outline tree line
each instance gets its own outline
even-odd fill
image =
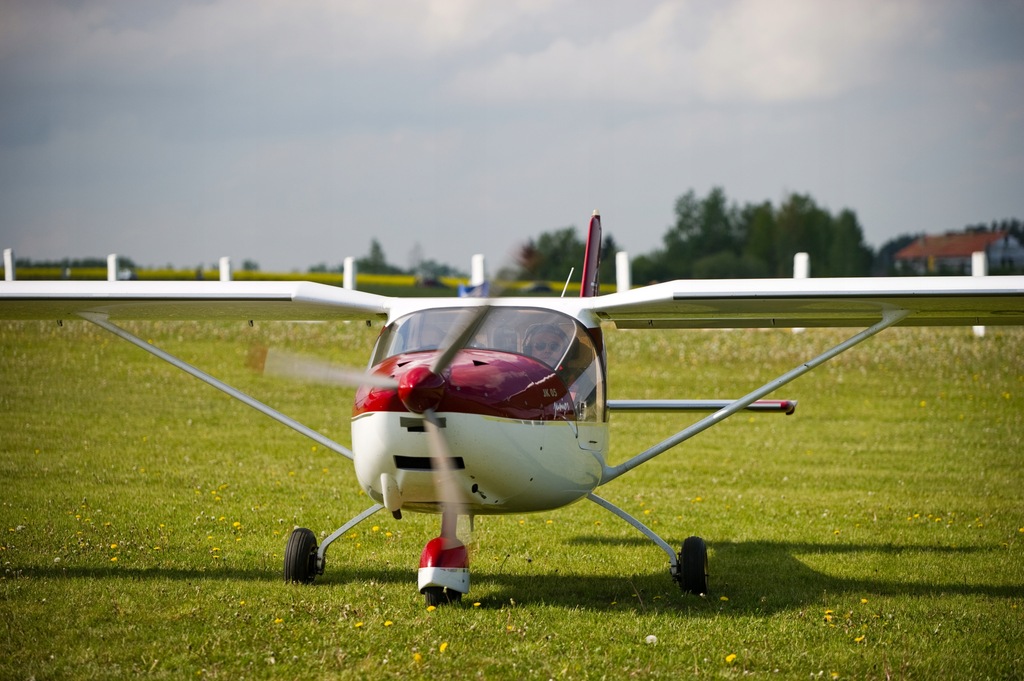
[[[676,199],[674,222],[663,235],[661,248],[632,258],[632,280],[639,283],[684,279],[791,277],[793,273],[793,256],[799,252],[809,253],[813,277],[891,275],[895,273],[893,255],[924,234],[904,234],[888,240],[876,251],[866,244],[862,227],[855,212],[847,208],[833,214],[806,194],[790,194],[777,206],[767,201],[742,205],[729,200],[722,188],[714,187],[703,198],[691,189]],[[531,238],[520,248],[517,260],[520,269],[519,278],[557,280],[582,263],[585,245],[572,226]],[[1024,240],[1024,225],[1016,218],[984,224],[967,225],[964,231],[1006,231]],[[602,253],[606,264],[617,250],[613,237],[605,235]],[[613,267],[602,269],[602,282],[614,281]]]
[[[717,186],[701,198],[692,189],[678,198],[675,205],[675,221],[662,237],[662,246],[651,252],[634,257],[632,263],[633,281],[638,282],[662,281],[685,278],[743,278],[792,276],[793,254],[806,251],[810,256],[815,276],[862,276],[870,273],[875,254],[864,242],[863,231],[855,213],[847,209],[834,215],[820,206],[808,195],[792,194],[778,207],[766,202],[742,205],[729,201],[723,189]],[[528,241],[520,250],[518,261],[525,278],[552,278],[556,272],[564,277],[571,265],[581,263],[584,245],[575,234],[575,228],[565,228]],[[613,252],[614,238],[605,236],[605,261]],[[613,268],[606,267],[602,275],[602,281],[611,280]]]
[[[822,207],[808,194],[788,194],[777,207],[770,202],[740,204],[730,201],[721,187],[713,187],[703,198],[691,189],[676,199],[674,223],[663,233],[661,246],[650,252],[632,257],[633,282],[643,283],[681,279],[792,277],[794,253],[808,252],[814,277],[895,275],[894,254],[924,234],[907,233],[892,238],[876,250],[867,245],[856,212],[846,208],[835,214]],[[516,250],[513,266],[498,271],[497,278],[542,281],[564,281],[572,269],[582,267],[586,245],[575,226],[569,226],[532,236]],[[377,239],[372,239],[369,253],[355,261],[359,272],[376,274],[413,274],[428,282],[445,277],[466,277],[464,270],[423,257],[421,247],[417,243],[409,257],[410,267],[403,268],[390,263]],[[1024,242],[1024,222],[1013,218],[964,226],[966,232],[1007,232]],[[616,277],[611,261],[620,248],[609,231],[603,235],[601,283],[612,283]],[[106,259],[86,258],[42,263],[19,259],[18,266],[106,267]],[[342,271],[342,264],[331,267],[323,263],[309,267],[309,273]],[[259,271],[259,264],[247,259],[241,269]],[[120,259],[123,267],[134,268],[136,264],[127,258]]]

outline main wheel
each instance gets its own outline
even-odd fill
[[[679,556],[680,572],[677,576],[681,588],[685,591],[697,595],[703,595],[708,593],[708,558],[707,545],[701,537],[692,536],[684,540]]]
[[[286,582],[311,584],[314,580],[316,575],[317,542],[314,533],[306,528],[296,528],[290,535],[286,546],[284,558],[284,578]]]
[[[437,607],[444,605],[455,604],[460,602],[463,595],[461,592],[443,587],[426,587],[423,591],[425,598],[426,605]]]

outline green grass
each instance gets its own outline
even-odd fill
[[[326,574],[311,587],[283,584],[281,575],[285,538],[295,524],[325,535],[367,506],[347,461],[104,332],[83,323],[0,323],[0,678],[379,678],[742,678],[1019,678],[1024,676],[1024,469],[1024,331],[992,329],[980,340],[967,329],[889,331],[791,384],[778,395],[801,400],[796,416],[739,415],[603,488],[600,494],[641,517],[673,544],[700,533],[711,545],[712,593],[705,599],[684,594],[671,582],[664,554],[619,520],[588,502],[545,514],[479,518],[473,535],[473,588],[463,605],[428,612],[415,588],[418,553],[439,528],[436,516],[376,516],[330,548]],[[743,394],[847,336],[846,332],[607,332],[613,397],[729,397]],[[251,345],[285,345],[335,361],[362,365],[377,331],[357,324],[305,325],[139,324],[139,334],[346,444],[351,391],[254,376],[244,366]],[[613,460],[618,461],[673,433],[689,418],[619,414],[613,423]]]

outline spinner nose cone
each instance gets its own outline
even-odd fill
[[[444,379],[426,366],[418,366],[411,369],[401,376],[399,381],[398,392],[399,399],[410,412],[420,414],[436,409],[440,403],[444,395],[446,385]]]

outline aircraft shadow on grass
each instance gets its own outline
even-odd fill
[[[921,581],[908,574],[906,580],[875,577],[851,578],[839,577],[808,567],[797,555],[835,556],[864,553],[866,561],[878,561],[880,556],[913,559],[924,554],[951,560],[997,550],[976,547],[906,546],[887,544],[826,544],[762,541],[714,542],[709,596],[701,598],[680,592],[665,569],[653,569],[645,573],[614,575],[589,575],[542,569],[541,561],[534,561],[524,574],[520,564],[513,575],[504,563],[494,568],[477,562],[473,568],[473,590],[466,600],[481,603],[482,608],[499,608],[514,603],[600,610],[623,606],[685,611],[690,615],[766,614],[820,604],[824,593],[833,598],[879,595],[932,597],[955,595],[1000,598],[1024,598],[1024,586]],[[211,569],[150,569],[69,567],[48,566],[23,570],[24,576],[40,578],[81,578],[103,580],[243,580],[277,582],[281,580],[280,570],[224,567]],[[401,584],[415,587],[416,567],[346,568],[343,555],[336,554],[314,586],[296,586],[329,592],[353,583]],[[580,545],[646,545],[646,540],[579,537],[570,543]],[[871,562],[865,562],[865,573],[879,572]],[[722,608],[718,597],[728,595],[728,607]]]

